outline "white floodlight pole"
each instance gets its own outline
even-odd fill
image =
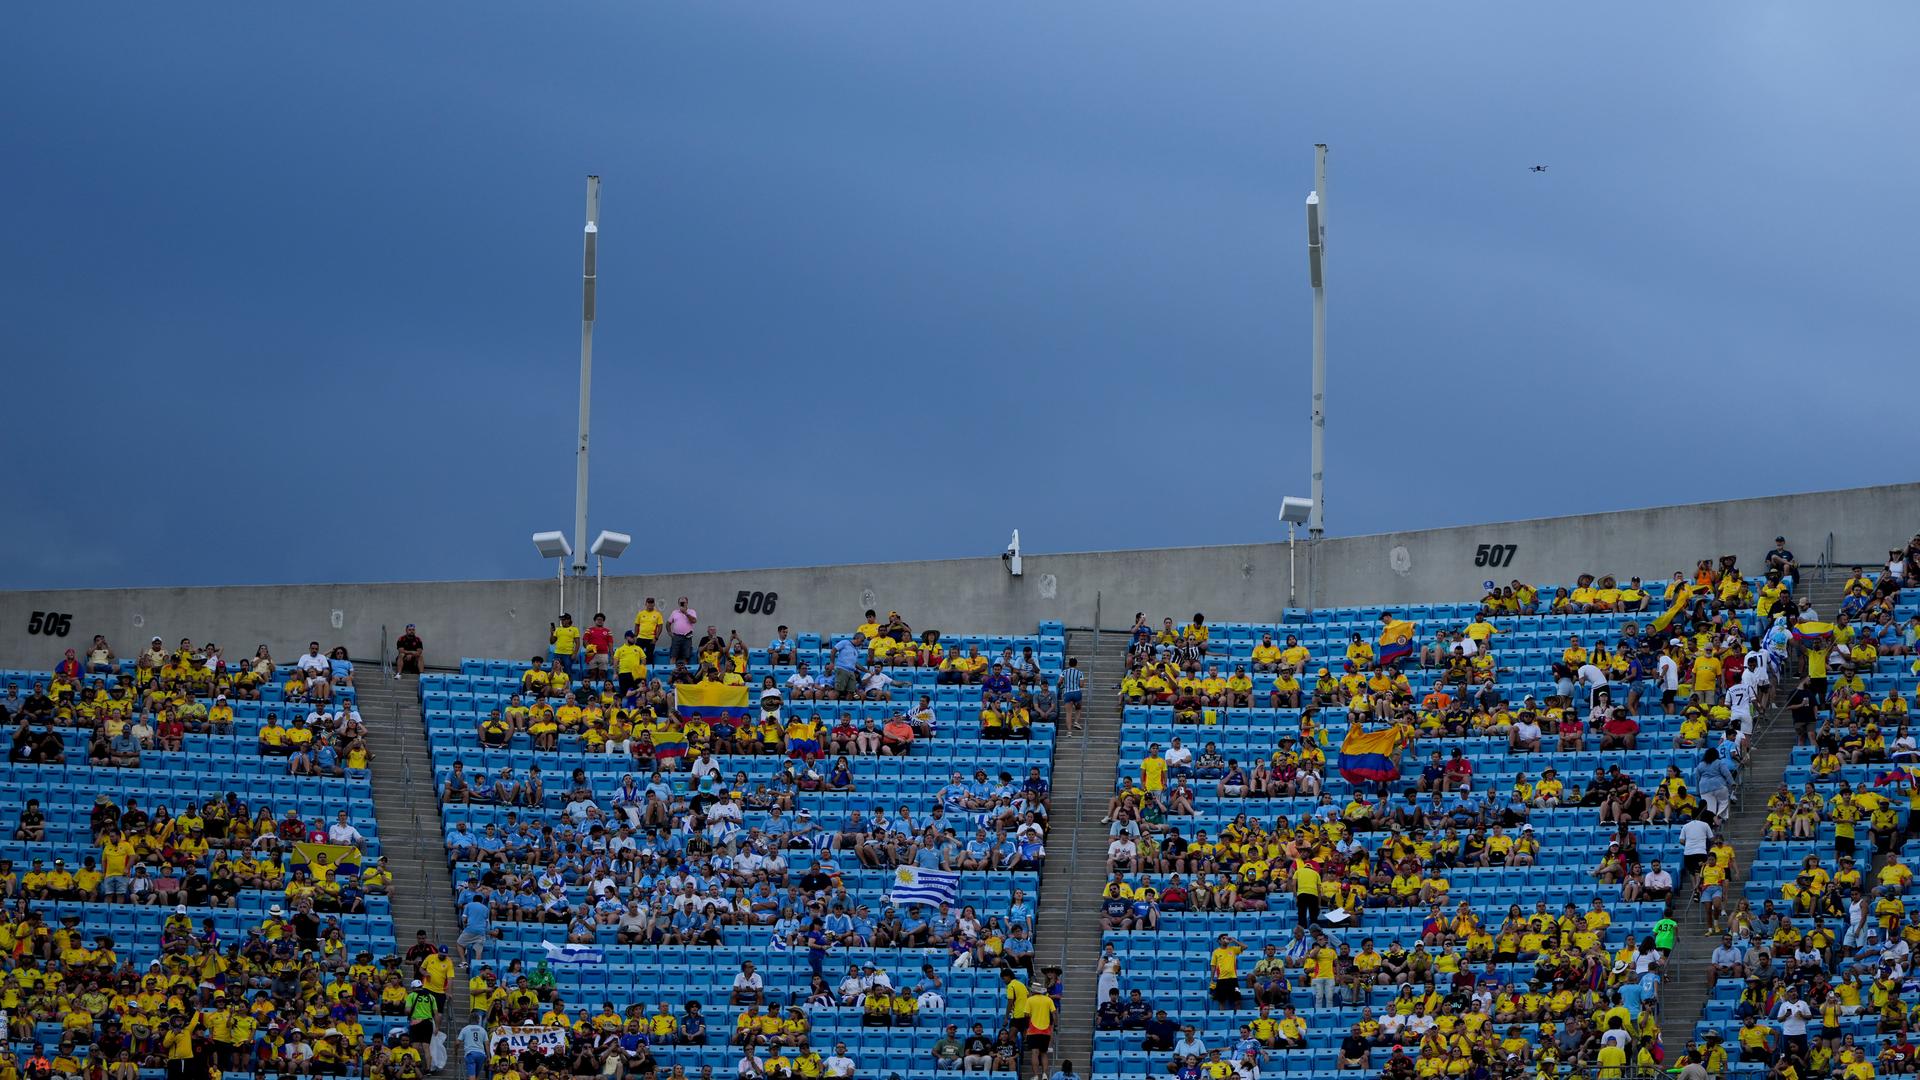
[[[631,542],[631,535],[604,530],[596,538],[590,549],[590,553],[595,556],[596,566],[596,612],[604,612],[603,594],[604,564],[605,558],[618,558],[627,548]]]
[[[1296,595],[1296,533],[1297,525],[1311,517],[1311,507],[1308,500],[1290,496],[1283,498],[1279,519],[1286,524],[1288,531],[1289,578],[1288,607],[1293,607]]]
[[[549,531],[533,534],[532,541],[541,558],[553,558],[556,562],[556,571],[559,584],[559,612],[565,613],[566,605],[567,561],[574,552],[567,542],[564,534],[558,531]]]
[[[1313,296],[1312,309],[1312,410],[1310,480],[1310,497],[1312,504],[1308,525],[1310,540],[1320,540],[1324,528],[1325,351],[1324,249],[1327,219],[1326,196],[1326,144],[1315,144],[1315,190],[1307,197],[1308,241],[1310,276]]]
[[[585,536],[588,507],[589,442],[592,345],[596,303],[597,224],[599,213],[600,177],[590,174],[587,178],[587,198],[583,251],[583,315],[581,335],[577,454],[576,459],[576,511],[573,537],[574,573],[585,574],[587,549]]]
[[[1295,571],[1295,552],[1296,526],[1289,521],[1288,527],[1289,561],[1289,585],[1288,608],[1294,607],[1296,593],[1295,584],[1296,580]]]

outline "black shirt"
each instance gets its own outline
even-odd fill
[[[968,1037],[965,1043],[965,1051],[967,1056],[991,1056],[994,1044],[992,1039],[982,1034],[976,1034]]]
[[[396,642],[396,649],[410,651],[418,651],[423,649],[423,641],[417,634],[405,633]]]
[[[1809,687],[1801,686],[1796,688],[1789,702],[1793,720],[1796,725],[1811,726],[1817,718],[1817,697]]]

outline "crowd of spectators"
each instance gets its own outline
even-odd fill
[[[602,614],[580,631],[565,617],[550,627],[547,652],[532,658],[507,704],[481,718],[475,738],[481,748],[574,746],[627,758],[633,769],[610,780],[580,768],[551,786],[543,770],[453,763],[441,785],[475,1008],[482,1024],[529,1022],[568,1028],[566,1047],[492,1060],[491,1068],[570,1068],[575,1074],[666,1075],[660,1045],[736,1045],[742,1076],[852,1076],[860,1066],[843,1045],[815,1039],[811,1026],[823,1010],[859,1019],[860,1026],[946,1031],[931,1043],[932,1064],[973,1072],[1010,1072],[1022,1059],[1037,1063],[1032,1025],[1050,1025],[1060,992],[1058,969],[1035,969],[1033,899],[1019,888],[995,911],[967,903],[893,903],[852,874],[906,867],[951,871],[1039,871],[1045,863],[1050,788],[1041,768],[955,770],[927,803],[829,812],[816,794],[862,790],[862,760],[934,751],[956,738],[938,722],[930,694],[902,695],[889,670],[930,667],[941,685],[977,686],[980,720],[958,738],[1019,739],[1065,715],[1055,683],[1029,648],[990,659],[974,647],[948,651],[935,631],[914,632],[896,611],[826,640],[827,670],[815,672],[784,625],[766,645],[767,661],[793,670],[748,686],[750,650],[738,634],[702,625],[684,597],[663,614],[650,598],[617,645]],[[571,946],[613,948],[737,945],[750,939],[807,961],[807,984],[778,986],[744,962],[724,1002],[609,1000],[579,1009],[538,973],[485,962],[490,944],[515,923],[540,923]],[[945,982],[951,969],[1004,972],[1009,996],[1048,998],[988,1026],[943,1024]],[[699,683],[749,687],[752,715],[735,725],[681,712],[674,688]],[[897,974],[871,959],[841,963],[835,955],[895,949],[915,975]],[[899,702],[885,721],[837,704]],[[741,756],[779,759],[772,776],[736,767]],[[471,805],[504,808],[478,822],[461,815]]]
[[[1598,574],[1549,591],[1518,581],[1488,587],[1471,620],[1418,633],[1387,611],[1379,637],[1354,632],[1333,654],[1319,654],[1295,635],[1264,633],[1249,655],[1218,647],[1203,613],[1181,624],[1135,615],[1120,704],[1170,707],[1176,735],[1152,742],[1107,806],[1109,837],[1101,917],[1107,932],[1158,931],[1169,914],[1290,911],[1293,944],[1263,949],[1249,983],[1258,1015],[1232,1044],[1209,1046],[1118,978],[1102,981],[1099,1025],[1138,1033],[1174,1074],[1245,1075],[1309,1034],[1293,1005],[1361,1007],[1341,1051],[1342,1068],[1367,1068],[1371,1047],[1395,1047],[1386,1071],[1431,1077],[1572,1064],[1615,1071],[1659,1064],[1658,992],[1682,903],[1698,904],[1711,934],[1773,933],[1780,916],[1725,897],[1740,860],[1723,831],[1758,717],[1777,704],[1791,704],[1822,775],[1912,751],[1899,692],[1864,699],[1858,675],[1879,656],[1911,654],[1920,620],[1897,621],[1897,589],[1856,571],[1831,635],[1809,599],[1794,593],[1802,569],[1781,538],[1750,582],[1731,556],[1702,561],[1658,587]],[[1541,849],[1530,817],[1563,807],[1587,807],[1612,834],[1588,874],[1625,904],[1658,903],[1665,915],[1653,937],[1606,946],[1613,904],[1510,906],[1504,918],[1486,918],[1451,897],[1453,869],[1534,865]],[[1404,768],[1397,793],[1356,785],[1339,799],[1328,791],[1330,741],[1321,716],[1338,708],[1351,724],[1399,729],[1403,742],[1443,740]],[[1517,669],[1502,641],[1526,632],[1530,655],[1540,650],[1527,615],[1624,615],[1607,635],[1571,633],[1544,666],[1547,693],[1507,695]],[[1551,755],[1575,751],[1638,750],[1658,745],[1689,753],[1654,783],[1614,765],[1563,778]],[[1546,755],[1542,768],[1490,784],[1475,775],[1474,760],[1444,739],[1495,738],[1510,755]],[[1222,751],[1220,738],[1248,708],[1278,710],[1291,722],[1266,756]],[[1242,1006],[1242,944],[1223,934],[1208,958],[1206,975],[1216,1007]],[[1770,830],[1810,837],[1834,804],[1810,787],[1778,796]],[[1240,813],[1215,833],[1185,824],[1237,799],[1308,798],[1307,809],[1268,820]],[[1410,939],[1330,938],[1323,926],[1363,927],[1373,910],[1419,911],[1421,928]],[[1680,859],[1644,858],[1637,826],[1679,825]],[[1870,794],[1857,804],[1839,798],[1840,816],[1873,822],[1884,846],[1893,801]],[[1724,1047],[1681,1045],[1680,1065],[1727,1061]],[[1533,971],[1522,985],[1491,977],[1492,966],[1519,962]],[[1402,987],[1385,1012],[1365,1007],[1371,986]],[[1905,552],[1889,554],[1902,579],[1914,569]],[[1814,894],[1832,886],[1808,860]],[[1920,797],[1920,776],[1901,783]]]

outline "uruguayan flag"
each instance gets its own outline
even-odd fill
[[[557,945],[543,940],[542,944],[545,950],[546,958],[550,963],[579,965],[584,964],[600,964],[604,962],[604,952],[598,945],[572,944]]]
[[[906,865],[897,868],[890,898],[895,905],[957,903],[960,874],[956,872]]]

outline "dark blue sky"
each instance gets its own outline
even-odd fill
[[[1329,532],[1348,534],[1912,479],[1916,198],[1919,7],[1730,2],[1573,8],[1538,4],[494,4],[22,6],[0,45],[0,348],[9,400],[0,443],[11,468],[0,577],[5,587],[537,576],[528,533],[571,526],[582,176],[605,176],[592,529],[635,532],[624,572],[994,554],[1016,525],[1032,552],[1273,539],[1278,500],[1307,486],[1308,309],[1301,210],[1315,141],[1329,142]]]

